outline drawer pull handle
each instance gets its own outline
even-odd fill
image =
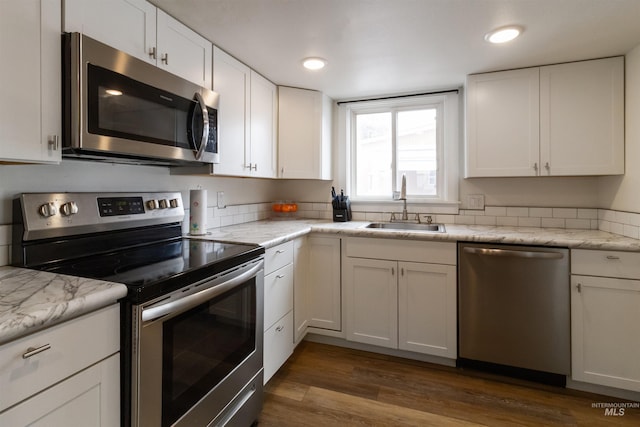
[[[50,349],[52,345],[48,344],[46,344],[36,348],[30,346],[27,350],[22,356],[23,359],[26,359],[43,352]]]
[[[277,279],[281,279],[285,277],[285,275],[277,275],[276,277]]]
[[[618,260],[620,259],[619,256],[609,255],[608,255],[605,257],[609,260]]]
[[[281,254],[285,252],[284,250],[276,250],[276,254]]]
[[[280,325],[278,326],[277,326],[275,330],[277,331],[275,332],[281,332],[284,328],[284,326]]]

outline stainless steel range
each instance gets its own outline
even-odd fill
[[[180,192],[159,193],[28,193],[14,200],[14,220],[12,260],[13,265],[124,283],[129,287],[128,296],[122,301],[121,320],[122,426],[169,426],[250,425],[256,420],[262,405],[263,256],[264,247],[185,238],[181,235],[181,222],[185,216]]]

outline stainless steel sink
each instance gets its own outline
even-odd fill
[[[444,224],[435,224],[413,223],[371,223],[366,226],[366,228],[380,229],[401,230],[421,231],[432,232],[445,232],[445,228]]]

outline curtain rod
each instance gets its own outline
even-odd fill
[[[372,98],[351,100],[345,101],[341,101],[337,102],[338,105],[352,103],[373,101],[386,100],[411,97],[431,95],[436,95],[448,93],[459,93],[459,89],[452,89],[446,90],[432,92],[420,93],[404,95],[399,95],[383,97]]]

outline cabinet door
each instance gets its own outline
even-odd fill
[[[156,57],[153,53],[156,47],[156,7],[145,0],[65,0],[64,9],[64,31],[69,32],[79,32],[149,63],[156,64]]]
[[[447,265],[401,262],[399,264],[400,274],[398,284],[398,311],[399,327],[398,348],[405,350],[452,358],[457,358],[457,322],[456,299],[456,266]]]
[[[5,426],[60,427],[77,426],[88,426],[115,427],[120,425],[120,393],[119,354],[115,354],[99,363],[84,370],[30,398],[0,414],[0,425]]]
[[[172,73],[203,87],[212,88],[212,43],[158,8],[157,15],[157,65]]]
[[[345,258],[345,296],[346,336],[347,340],[391,348],[398,348],[398,333],[397,262],[370,259],[350,258]]]
[[[640,391],[640,303],[640,281],[632,280],[573,275],[572,280],[571,303],[572,317],[572,378],[576,380],[635,391]]]
[[[251,90],[250,113],[250,152],[251,176],[267,178],[275,178],[277,174],[276,154],[277,102],[277,90],[275,85],[251,69]]]
[[[218,48],[214,46],[213,83],[214,90],[220,94],[219,108],[218,113],[220,163],[214,165],[213,170],[215,174],[238,176],[248,175],[248,162],[245,158],[245,146],[250,130],[249,110],[250,102],[250,68]]]
[[[264,331],[268,329],[280,318],[293,309],[293,278],[293,264],[289,264],[264,277]]]
[[[465,158],[466,162],[465,177],[537,176],[539,168],[539,68],[517,70],[468,76],[467,81],[467,133]]]
[[[289,312],[264,333],[263,365],[264,365],[263,381],[265,385],[269,380],[287,360],[293,352],[293,313]]]
[[[310,298],[309,273],[309,247],[307,236],[296,239],[294,242],[294,334],[294,343],[298,343],[305,337],[311,316],[310,311],[311,296]]]
[[[60,27],[61,5],[60,0],[0,1],[0,80],[2,84],[0,90],[0,161],[19,162],[60,163],[61,157],[59,142],[61,118],[61,82]]]
[[[281,178],[311,179],[330,179],[330,159],[330,139],[326,127],[330,117],[330,108],[326,109],[327,101],[321,92],[310,90],[285,87],[280,86],[278,90],[278,158]]]
[[[587,175],[624,174],[624,57],[611,58],[541,67],[540,72],[540,134],[542,175]]]
[[[309,326],[317,328],[340,331],[342,327],[341,314],[341,241],[338,237],[320,237],[314,236],[309,238],[309,254],[308,293],[310,304],[310,314]]]

